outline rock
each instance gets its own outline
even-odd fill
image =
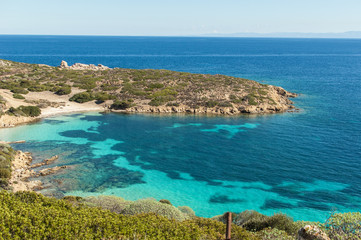
[[[316,226],[310,225],[306,225],[305,227],[301,228],[298,232],[297,236],[297,240],[330,240],[326,233],[325,233],[320,229]]]
[[[65,169],[68,167],[66,166],[58,166],[51,168],[47,168],[39,171],[38,174],[35,175],[35,177],[44,176],[50,175],[55,173],[63,169]]]
[[[101,70],[105,70],[110,69],[110,68],[101,64],[98,64],[97,66],[93,64],[88,64],[90,65],[80,63],[76,63],[70,66],[68,66],[67,62],[63,60],[60,65],[60,68],[62,68],[74,70],[95,70],[93,71]]]
[[[62,59],[60,66],[60,68],[68,68],[69,67],[67,62],[63,60]]]

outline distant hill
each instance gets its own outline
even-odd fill
[[[265,38],[354,38],[356,39],[361,38],[361,31],[347,31],[349,32],[333,33],[313,33],[291,32],[286,32],[264,33],[255,33],[249,32],[243,33],[239,33],[221,34],[215,33],[205,34],[201,36],[212,37],[244,37]]]

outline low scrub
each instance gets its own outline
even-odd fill
[[[59,87],[55,89],[55,91],[56,89],[55,94],[60,95],[67,95],[71,93],[71,87],[69,86],[61,86],[63,87]]]
[[[0,190],[3,189],[8,189],[8,180],[11,176],[11,163],[13,160],[15,155],[15,151],[12,149],[10,145],[6,144],[0,144]]]
[[[348,213],[333,213],[326,222],[325,224],[326,230],[331,239],[339,240],[348,239],[361,239],[361,213],[359,212],[350,212]]]
[[[89,92],[80,92],[82,93],[78,93],[74,95],[68,100],[73,101],[80,103],[83,103],[91,101],[95,99],[93,94]]]
[[[1,213],[0,230],[0,239],[163,239],[184,240],[203,239],[216,240],[225,238],[225,224],[209,219],[199,218],[183,221],[179,221],[151,213],[132,216],[119,214],[98,208],[81,205],[74,205],[64,200],[58,200],[54,198],[49,198],[33,192],[22,192],[12,193],[5,191],[0,191],[0,209]],[[246,240],[259,239],[255,235],[238,226],[234,225],[232,228],[232,240],[242,239]],[[163,204],[153,200],[152,201],[161,205],[171,207],[167,204]]]
[[[121,101],[117,100],[111,105],[111,109],[118,110],[124,110],[132,106],[132,103],[129,101]]]
[[[17,108],[11,107],[10,107],[6,113],[9,115],[17,116],[21,116],[36,117],[40,115],[41,114],[41,110],[39,107],[35,106],[21,106]]]
[[[25,99],[25,97],[24,96],[20,94],[14,93],[13,96],[13,98],[18,99]]]
[[[153,213],[164,216],[170,219],[174,219],[178,221],[182,221],[190,218],[185,214],[175,207],[169,204],[165,204],[157,201],[153,199],[142,199],[133,202],[127,206],[125,208],[122,212],[123,214],[130,215],[134,215],[142,213]]]

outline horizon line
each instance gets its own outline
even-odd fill
[[[0,33],[0,36],[62,36],[66,37],[67,36],[80,37],[84,36],[93,37],[170,37],[168,38],[174,37],[197,38],[274,38],[297,39],[361,39],[361,31],[348,31],[346,32],[326,32],[322,33],[318,32],[273,32],[265,33],[249,32],[227,33],[207,33],[196,35],[128,35],[94,34],[28,34],[16,33],[6,34]],[[318,36],[273,36],[271,35],[284,34],[318,34],[322,35],[333,34],[344,34],[346,33],[359,33],[360,36],[351,37],[347,36],[344,37],[340,36],[339,37],[335,36],[326,37]],[[237,36],[237,34],[242,34],[246,35],[248,34],[261,35],[259,36]],[[269,34],[271,36],[265,36]]]

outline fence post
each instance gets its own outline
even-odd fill
[[[231,212],[227,212],[227,218],[226,233],[226,240],[231,240],[231,228],[232,218],[232,214]]]

